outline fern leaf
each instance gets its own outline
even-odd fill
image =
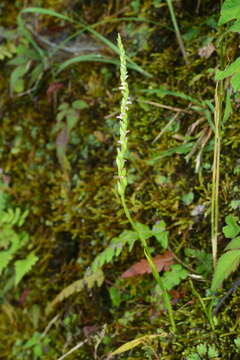
[[[240,250],[230,250],[222,255],[219,259],[215,270],[214,275],[212,280],[211,289],[214,292],[221,286],[223,282],[230,274],[236,270],[239,265],[240,261]]]
[[[107,248],[96,257],[93,262],[91,266],[92,271],[96,271],[97,269],[102,267],[105,263],[110,263],[114,257],[115,257],[119,256],[122,250],[127,243],[129,246],[130,251],[131,251],[135,241],[138,239],[138,235],[135,231],[129,230],[124,230],[118,237],[114,237],[111,241]]]
[[[46,309],[46,313],[50,313],[53,309],[56,304],[63,301],[66,298],[70,296],[75,293],[77,293],[83,290],[85,285],[90,289],[94,286],[95,282],[100,287],[104,280],[104,275],[101,269],[98,269],[96,272],[88,274],[87,272],[83,279],[79,279],[63,289],[54,299]]]
[[[0,254],[0,276],[2,272],[7,266],[11,261],[13,257],[13,253],[9,250],[5,250],[7,251],[1,251]]]
[[[15,285],[17,285],[21,280],[31,269],[34,264],[38,261],[38,257],[33,253],[35,252],[32,252],[28,254],[28,255],[25,259],[16,261],[14,265],[15,267],[15,271],[16,275],[15,276]]]

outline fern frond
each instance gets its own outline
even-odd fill
[[[9,208],[1,213],[0,225],[8,224],[12,226],[16,225],[20,227],[21,226],[22,226],[28,214],[28,210],[27,210],[22,213],[21,212],[20,208],[12,209],[14,208]]]
[[[102,270],[101,269],[97,269],[97,271],[93,272],[86,272],[86,273],[83,279],[80,279],[74,282],[70,285],[64,288],[54,299],[50,304],[46,310],[46,313],[50,313],[53,310],[54,306],[68,297],[83,290],[86,285],[88,289],[94,288],[92,287],[96,284],[95,283],[100,287],[104,280],[104,275]]]
[[[129,245],[130,252],[135,242],[138,238],[138,236],[137,232],[130,230],[124,230],[118,237],[114,237],[111,241],[107,248],[96,257],[91,266],[91,270],[95,271],[99,268],[101,268],[104,264],[109,263],[113,260],[114,257],[118,257],[121,253],[125,245]]]
[[[9,250],[4,250],[6,251],[1,251],[0,254],[0,274],[1,276],[2,271],[6,268],[11,261],[13,257],[14,254]]]
[[[15,44],[10,42],[3,45],[0,45],[0,61],[1,61],[7,58],[9,59],[10,58],[16,53],[16,46],[14,45]]]
[[[21,260],[17,260],[14,265],[15,267],[15,285],[19,285],[18,284],[26,274],[30,271],[33,266],[38,261],[38,257],[33,253],[35,252],[32,252],[28,254],[28,255],[25,259]]]

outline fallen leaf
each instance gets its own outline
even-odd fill
[[[143,259],[133,265],[121,275],[121,278],[126,278],[133,277],[139,275],[141,275],[147,273],[151,273],[151,269],[150,268],[147,259]],[[173,255],[171,251],[166,251],[164,254],[155,256],[153,260],[159,272],[163,270],[168,271],[171,265],[174,264],[174,260]]]

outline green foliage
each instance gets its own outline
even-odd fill
[[[26,89],[25,81],[27,77],[29,80],[29,86],[35,89],[38,85],[46,69],[50,68],[53,70],[54,56],[59,49],[64,48],[64,44],[67,47],[66,43],[84,32],[88,32],[100,42],[101,42],[115,53],[120,54],[117,46],[101,34],[94,30],[94,24],[90,26],[86,26],[79,22],[76,22],[71,18],[49,9],[39,8],[32,8],[23,8],[18,17],[18,31],[22,36],[21,41],[14,51],[16,53],[16,57],[8,63],[15,66],[15,69],[11,72],[10,83],[10,88],[12,93],[21,93]],[[56,44],[42,37],[33,30],[31,31],[25,23],[23,19],[23,14],[37,14],[48,15],[62,20],[69,23],[74,23],[82,29],[61,42]],[[119,60],[97,53],[85,54],[78,56],[74,56],[76,49],[72,54],[71,58],[56,65],[56,75],[74,63],[85,62],[96,62],[109,63],[119,65]],[[150,77],[151,75],[144,71],[144,70],[128,57],[127,56],[128,66],[146,76]],[[3,47],[2,52],[0,47],[0,60],[2,55],[2,57],[11,56],[10,49]],[[45,42],[46,46],[50,47],[49,51],[45,51],[41,48],[39,46],[34,36],[38,38],[39,42]],[[81,48],[79,46],[79,52],[81,52]],[[66,52],[70,52],[68,48]],[[12,45],[11,50],[13,52]]]
[[[212,275],[212,255],[211,253],[207,253],[203,250],[194,249],[188,248],[185,249],[185,254],[186,256],[191,258],[195,258],[197,264],[195,269],[198,274],[204,276],[204,277],[208,277],[211,273]]]
[[[52,130],[53,134],[57,133],[56,142],[56,147],[57,157],[63,171],[67,174],[70,169],[70,165],[66,156],[67,146],[73,129],[76,125],[80,117],[80,111],[88,107],[87,103],[82,100],[73,101],[71,105],[69,103],[65,102],[59,105],[58,109],[58,113],[56,118],[57,122]]]
[[[186,360],[217,360],[219,355],[217,350],[214,345],[199,344],[196,348],[196,352],[193,352],[186,357]]]
[[[74,294],[82,291],[87,287],[88,289],[92,289],[94,285],[101,286],[104,280],[104,275],[101,269],[97,269],[96,271],[92,272],[91,270],[87,270],[83,278],[84,279],[81,279],[77,280],[68,286],[63,289],[54,299],[47,307],[46,312],[47,314],[51,312],[54,308],[54,306],[61,302],[65,299]]]
[[[175,287],[176,286],[180,284],[182,280],[186,279],[188,275],[188,271],[179,264],[173,264],[175,265],[171,265],[170,270],[165,272],[164,273],[162,276],[163,281],[166,288],[169,291]]]
[[[239,353],[240,351],[240,337],[236,337],[238,338],[234,339],[234,343],[236,347],[237,352]]]
[[[16,31],[12,30],[7,30],[2,27],[0,27],[1,40],[3,39],[6,40],[2,43],[1,41],[0,49],[0,61],[11,58],[16,53],[16,49],[15,40],[17,34]]]
[[[38,259],[34,252],[30,252],[24,259],[15,259],[21,254],[21,250],[29,243],[29,235],[24,231],[19,230],[23,225],[28,214],[28,211],[21,212],[20,208],[12,208],[9,204],[9,197],[4,192],[4,190],[0,190],[0,202],[1,200],[0,209],[0,276],[3,278],[8,279],[8,281],[4,288],[0,289],[3,295],[9,288],[9,284],[13,281],[16,286],[31,269]],[[13,276],[9,275],[10,270],[12,267],[12,263],[15,270]]]
[[[11,65],[15,66],[15,67],[11,74],[10,79],[10,90],[13,94],[14,92],[19,93],[23,92],[25,89],[25,79],[28,74],[31,74],[28,76],[29,80],[29,87],[36,87],[43,75],[44,70],[44,66],[41,62],[41,58],[36,50],[30,48],[30,45],[26,39],[22,39],[16,49],[16,56],[8,63]]]
[[[238,235],[240,231],[240,227],[237,223],[237,218],[231,215],[227,215],[225,219],[227,225],[223,227],[223,232],[225,236],[225,237],[229,238],[233,238],[237,236]]]
[[[228,31],[236,32],[240,32],[240,5],[238,1],[234,0],[225,0],[222,6],[221,11],[221,15],[219,21],[219,25],[223,25],[234,19],[234,23],[229,27]],[[230,81],[234,91],[238,91],[240,88],[240,56],[235,61],[228,66],[225,70],[218,71],[216,75],[216,80],[221,80],[231,76],[231,80]]]
[[[43,334],[42,334],[38,332],[34,332],[32,336],[29,340],[25,341],[18,339],[15,343],[12,350],[12,354],[16,359],[20,359],[20,357],[25,360],[28,359],[35,360],[42,359],[45,353],[45,349],[47,349],[51,340],[50,339],[46,334],[43,338]]]
[[[106,248],[101,253],[97,255],[91,266],[92,270],[95,271],[99,268],[102,268],[104,264],[112,262],[113,259],[119,256],[124,248],[128,246],[130,252],[131,252],[136,241],[140,240],[140,236],[145,240],[150,239],[148,238],[154,237],[160,244],[164,249],[167,248],[168,242],[168,231],[165,230],[166,225],[164,221],[160,221],[160,222],[154,225],[151,230],[148,226],[139,222],[135,222],[135,227],[139,231],[128,230],[124,230],[118,237],[114,237]]]
[[[223,227],[223,231],[225,236],[232,239],[229,243],[224,250],[225,252],[219,259],[216,267],[212,281],[211,288],[213,292],[217,290],[221,285],[224,280],[233,272],[237,269],[240,263],[240,237],[236,237],[240,232],[240,227],[237,223],[237,218],[231,215],[228,215],[225,220],[227,225]]]

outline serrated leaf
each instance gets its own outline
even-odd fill
[[[162,278],[164,285],[164,286],[168,291],[172,289],[176,286],[180,284],[182,280],[184,280],[188,275],[188,271],[179,264],[172,264],[170,270],[164,273],[162,277]]]
[[[31,252],[25,259],[16,261],[14,265],[15,267],[15,274],[16,272],[15,279],[15,285],[17,285],[27,273],[28,273],[38,260],[38,257],[33,253],[35,252]]]
[[[239,265],[240,261],[240,250],[230,250],[222,255],[219,259],[216,267],[212,281],[211,287],[211,291],[216,292],[223,282],[230,274],[236,270]]]
[[[0,254],[0,276],[2,272],[7,266],[11,261],[13,257],[13,252],[12,254],[11,250],[7,250],[5,251],[1,251]]]
[[[240,227],[237,223],[237,218],[231,215],[228,215],[225,219],[227,225],[223,227],[223,232],[225,236],[225,237],[229,238],[233,238],[237,236],[240,232]]]
[[[136,231],[130,230],[125,230],[118,236],[117,240],[118,239],[124,242],[129,244],[138,239],[138,235]]]
[[[232,239],[227,246],[226,245],[225,251],[228,250],[240,249],[240,237],[235,237],[237,238]]]
[[[88,273],[85,274],[84,278],[76,281],[71,284],[63,289],[54,299],[47,307],[46,312],[47,314],[51,312],[56,304],[62,301],[66,298],[70,296],[75,293],[77,293],[83,290],[86,284],[90,290],[93,287],[95,283],[100,287],[104,280],[104,274],[102,270],[101,269],[97,269],[97,271]]]

